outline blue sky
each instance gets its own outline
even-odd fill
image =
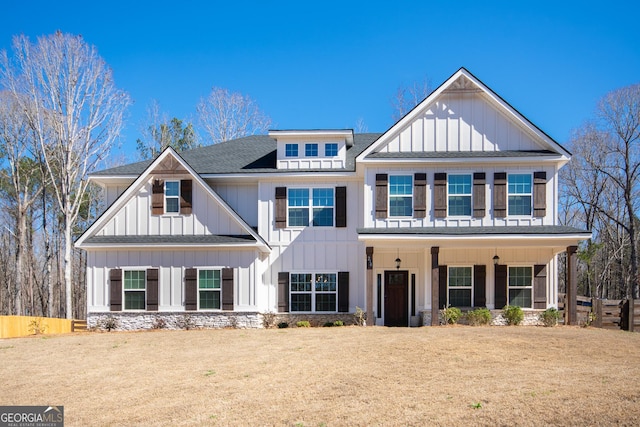
[[[117,85],[128,92],[134,101],[122,137],[122,153],[132,153],[145,121],[147,107],[154,98],[169,117],[194,118],[197,101],[215,86],[250,95],[271,118],[278,129],[353,128],[361,118],[370,131],[384,131],[393,124],[391,101],[399,86],[426,79],[434,89],[463,65],[559,143],[565,143],[576,128],[592,115],[597,100],[613,89],[640,82],[640,3],[636,1],[611,2],[569,1],[394,1],[250,2],[238,1],[178,2],[108,1],[34,1],[11,1],[2,6],[0,22],[0,49],[9,49],[13,35],[25,34],[33,38],[59,30],[80,35],[95,47],[113,69]]]

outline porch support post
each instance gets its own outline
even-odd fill
[[[435,326],[439,325],[439,256],[439,247],[431,247],[431,325]]]
[[[577,246],[569,246],[566,251],[567,253],[567,263],[566,270],[567,274],[566,279],[566,291],[565,314],[565,324],[570,325],[577,325],[577,254],[576,256]]]
[[[373,272],[373,257],[374,247],[366,247],[366,314],[367,324],[372,326],[376,325],[373,308],[374,306],[373,302],[374,298],[374,285],[373,281],[374,277]]]

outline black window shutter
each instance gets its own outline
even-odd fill
[[[439,266],[439,298],[438,296],[439,302],[439,309],[443,309],[446,308],[448,297],[447,293],[448,285],[447,287],[448,273],[448,268],[445,264],[444,266]]]
[[[234,268],[223,268],[221,274],[222,272],[222,310],[234,310]]]
[[[379,218],[382,219],[387,218],[388,214],[387,208],[388,200],[388,174],[376,174],[375,206],[375,218]]]
[[[426,218],[426,173],[415,173],[414,178],[414,218]]]
[[[164,182],[158,179],[154,179],[152,186],[152,201],[151,206],[153,215],[162,215],[164,212]]]
[[[111,269],[109,273],[110,287],[110,311],[122,311],[122,269]]]
[[[335,200],[336,204],[335,209],[335,227],[347,227],[347,198],[346,196],[347,190],[346,186],[335,187]]]
[[[546,269],[546,265],[534,265],[534,280],[533,293],[534,309],[547,309],[547,296],[546,275],[547,277]]]
[[[289,272],[278,272],[278,312],[289,312]]]
[[[534,172],[533,187],[533,203],[534,207],[533,216],[536,217],[544,217],[546,213],[546,172],[543,171],[539,172]]]
[[[275,227],[278,229],[286,228],[287,220],[287,191],[286,187],[275,187]]]
[[[499,218],[503,218],[507,216],[507,174],[504,172],[500,172],[498,173],[494,173],[493,194],[493,205],[494,217]]]
[[[501,309],[507,305],[507,265],[495,265],[495,309]]]
[[[446,218],[447,214],[447,196],[446,191],[447,173],[436,173],[434,179],[434,218]]]
[[[486,265],[474,265],[474,290],[473,307],[486,307]]]
[[[197,269],[193,268],[186,268],[185,271],[185,310],[192,311],[197,309]]]
[[[147,269],[146,274],[146,305],[148,311],[158,311],[158,282],[159,270],[153,268],[151,269]]]
[[[473,173],[473,218],[481,218],[485,216],[485,209],[486,203],[485,198],[486,176],[484,172]]]
[[[180,214],[192,214],[192,180],[189,179],[185,180],[180,180]]]
[[[338,272],[338,312],[349,312],[349,272]]]

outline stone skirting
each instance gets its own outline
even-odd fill
[[[527,326],[543,326],[543,323],[538,316],[545,310],[523,310],[524,318],[520,325]],[[490,310],[492,315],[492,320],[490,325],[497,326],[505,326],[508,324],[502,314],[502,310]],[[420,312],[423,326],[431,326],[431,310],[424,310]],[[458,324],[467,324],[466,320],[464,316],[459,320]]]
[[[354,314],[345,313],[323,314],[313,314],[269,313],[264,316],[260,316],[264,318],[267,317],[268,321],[270,327],[277,327],[279,324],[284,322],[288,324],[288,327],[296,327],[297,322],[302,321],[309,321],[311,327],[321,327],[328,323],[332,323],[338,320],[342,321],[344,325],[356,325]],[[274,320],[270,320],[272,316]]]
[[[106,313],[87,313],[87,328],[105,330],[109,329],[125,331],[152,329],[187,329],[210,328],[263,328],[262,316],[256,312],[156,312],[152,313],[148,312],[110,312]]]

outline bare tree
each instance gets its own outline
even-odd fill
[[[178,152],[198,147],[199,146],[197,134],[191,122],[189,121],[185,126],[183,120],[173,117],[170,121],[166,115],[161,115],[157,101],[153,100],[147,110],[148,116],[148,123],[144,128],[142,132],[143,136],[137,140],[137,148],[142,159],[154,158],[163,151],[166,147],[172,147]]]
[[[205,130],[213,144],[250,135],[265,133],[270,127],[272,123],[271,118],[261,111],[255,101],[248,96],[221,88],[213,87],[209,95],[201,99],[197,106],[198,119],[200,124]]]
[[[425,77],[421,82],[415,82],[409,85],[403,85],[398,88],[396,93],[391,102],[393,109],[392,117],[395,121],[399,120],[427,97],[431,91],[428,81]]]
[[[27,116],[53,186],[64,229],[63,247],[64,255],[65,313],[67,318],[72,318],[72,265],[73,227],[83,202],[88,183],[87,177],[109,152],[122,126],[123,114],[129,103],[128,94],[116,88],[111,70],[97,52],[96,48],[86,43],[81,37],[59,32],[52,35],[40,37],[33,44],[25,35],[15,37],[13,41],[13,58],[3,51],[0,60],[0,75],[4,84],[19,101]]]

